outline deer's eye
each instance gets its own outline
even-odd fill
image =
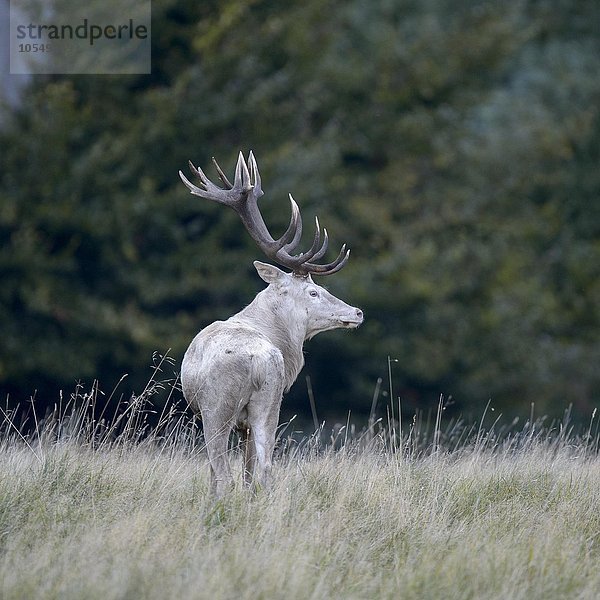
[[[310,294],[311,297],[316,297],[318,296],[318,292],[315,290],[310,290],[309,294]]]

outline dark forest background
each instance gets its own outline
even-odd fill
[[[349,265],[338,274],[317,281],[365,312],[365,324],[356,332],[328,332],[306,344],[307,366],[284,403],[284,414],[310,414],[304,374],[310,376],[320,418],[345,420],[349,410],[356,419],[368,416],[377,379],[387,391],[389,367],[406,415],[432,408],[442,394],[454,413],[479,416],[488,402],[504,415],[528,414],[533,402],[537,414],[559,415],[571,404],[575,415],[587,419],[600,400],[600,4],[595,0],[510,0],[503,2],[419,0],[277,2],[273,0],[154,0],[152,4],[152,74],[131,76],[35,76],[0,113],[0,381],[3,402],[25,402],[33,395],[42,406],[96,380],[107,395],[125,374],[118,393],[142,390],[150,375],[154,352],[170,354],[176,362],[162,370],[165,378],[174,378],[188,343],[201,327],[239,311],[262,286],[251,262],[262,257],[233,212],[190,195],[176,173],[191,159],[212,175],[211,155],[231,174],[238,151],[255,151],[263,178],[262,210],[273,234],[281,234],[289,219],[288,191],[298,200],[306,223],[308,246],[314,214],[328,228],[335,248],[346,241],[353,250]]]

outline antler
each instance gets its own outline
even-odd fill
[[[344,243],[336,260],[326,264],[315,263],[324,256],[328,247],[328,237],[327,230],[323,228],[323,240],[321,244],[321,232],[318,218],[315,217],[315,233],[312,245],[308,251],[295,255],[290,254],[298,247],[302,233],[302,220],[298,206],[293,197],[289,195],[292,213],[288,228],[282,236],[276,240],[270,234],[258,207],[257,201],[263,194],[260,175],[254,155],[250,152],[247,164],[240,151],[236,167],[233,185],[228,179],[214,158],[212,159],[219,177],[225,187],[221,188],[212,183],[201,169],[189,162],[191,171],[200,181],[200,187],[193,184],[179,171],[180,177],[192,194],[209,199],[233,208],[240,217],[250,235],[267,257],[281,265],[291,269],[295,275],[305,276],[309,274],[322,275],[330,275],[342,269],[349,259],[350,251]]]

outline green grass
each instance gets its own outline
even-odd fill
[[[36,435],[19,434],[7,414],[0,444],[0,598],[5,599],[230,598],[275,599],[279,598],[530,599],[597,598],[600,587],[600,461],[595,440],[528,428],[501,437],[478,430],[458,443],[450,443],[452,436],[434,432],[433,443],[418,443],[407,433],[401,449],[391,447],[387,431],[323,449],[311,442],[290,446],[276,461],[273,489],[252,494],[238,485],[223,502],[215,504],[208,494],[208,468],[202,447],[194,445],[192,426],[180,418],[175,428],[168,428],[177,415],[165,415],[154,433],[138,435],[145,427],[133,419],[119,429],[85,419],[85,411],[72,411],[70,419],[60,415],[39,425]],[[233,459],[239,474],[239,459]]]

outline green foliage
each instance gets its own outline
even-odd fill
[[[319,0],[285,4],[264,0],[201,2],[164,0],[153,3],[153,72],[150,76],[41,78],[34,80],[17,109],[5,109],[0,134],[0,265],[3,285],[0,289],[0,379],[18,397],[58,387],[97,377],[108,387],[127,371],[134,386],[143,383],[153,350],[171,349],[179,357],[197,329],[242,307],[260,287],[250,262],[259,255],[233,213],[187,195],[176,175],[190,157],[204,168],[213,154],[230,170],[238,150],[255,150],[267,193],[261,206],[275,234],[288,222],[287,192],[294,192],[308,223],[317,212],[336,242],[347,241],[354,252],[349,266],[329,282],[334,292],[365,310],[366,324],[354,335],[338,332],[321,336],[309,344],[307,362],[322,416],[369,409],[373,382],[385,373],[387,356],[395,357],[394,385],[409,412],[432,405],[440,394],[452,395],[459,410],[471,410],[492,398],[494,405],[512,411],[527,410],[531,402],[555,414],[570,402],[585,415],[599,398],[600,207],[600,43],[593,28],[599,13],[595,2],[523,1],[500,3],[390,0],[376,4]],[[307,402],[299,383],[287,404],[294,413]]]

